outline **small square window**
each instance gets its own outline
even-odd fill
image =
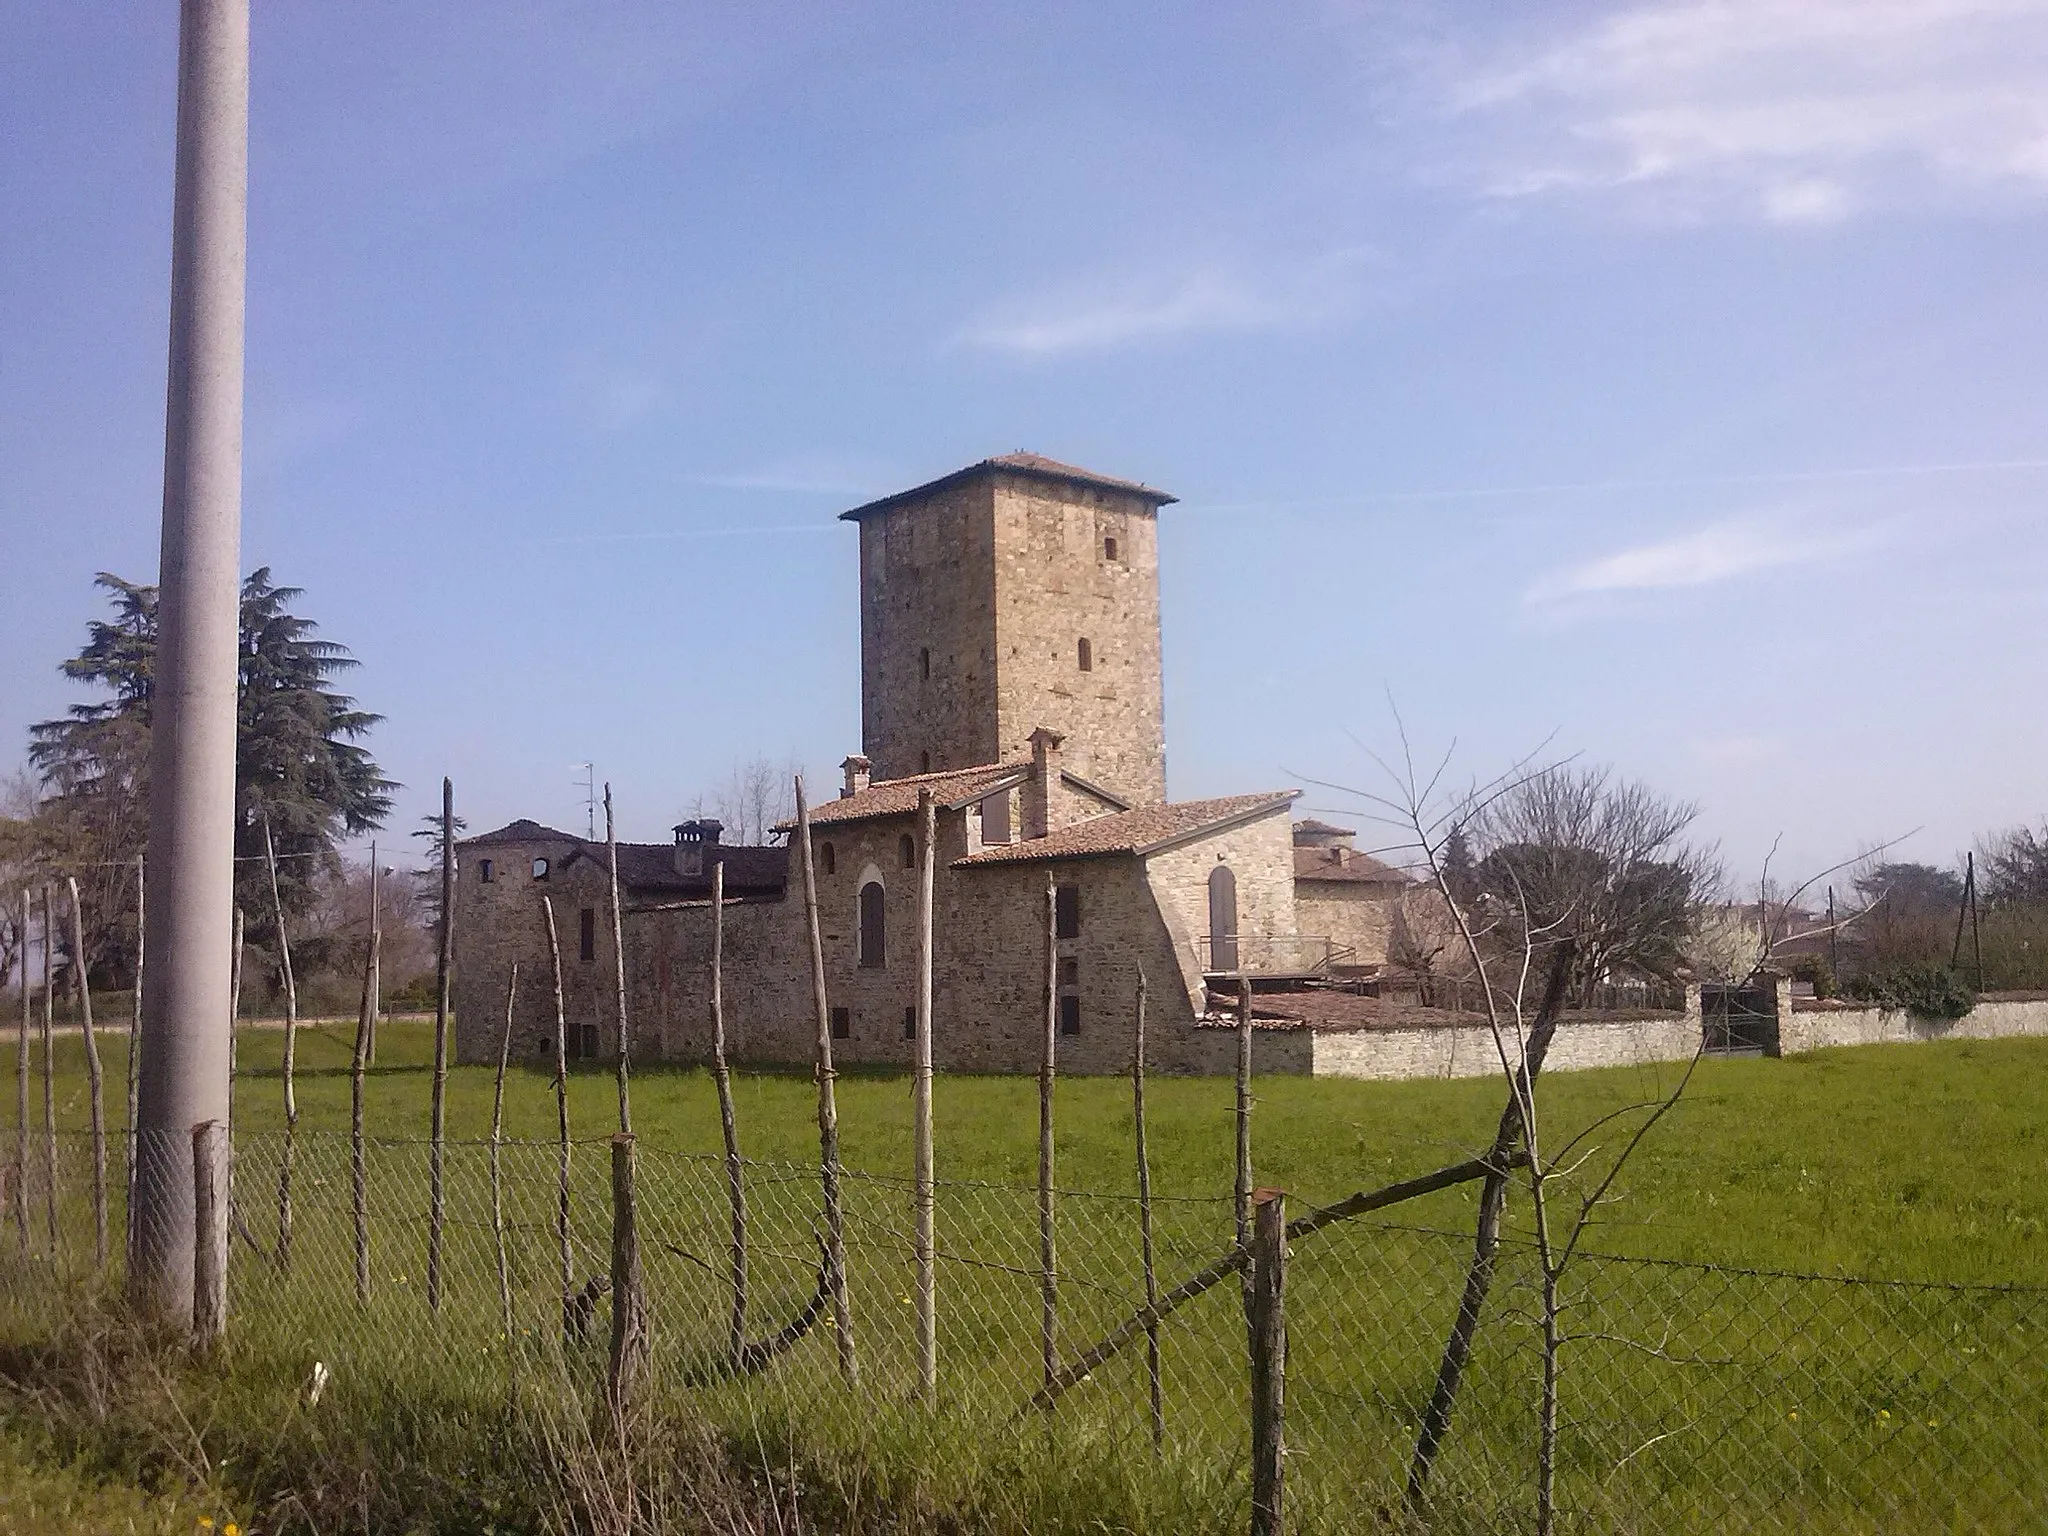
[[[1068,1036],[1078,1036],[1081,1032],[1081,1019],[1080,998],[1075,995],[1065,995],[1059,998],[1058,1008],[1060,1034]]]
[[[1081,893],[1078,885],[1066,884],[1057,886],[1055,894],[1055,929],[1056,937],[1063,940],[1079,938],[1081,927]]]
[[[913,1041],[917,1036],[917,1008],[913,1005],[904,1009],[904,1039]]]

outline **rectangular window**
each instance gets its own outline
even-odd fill
[[[913,1041],[917,1036],[917,1008],[913,1005],[904,1009],[904,1039]]]
[[[487,857],[479,861],[480,883],[493,883],[493,861]]]
[[[1078,986],[1078,960],[1071,958],[1060,959],[1058,966],[1058,975],[1059,985],[1064,988]]]
[[[849,1039],[851,1035],[851,1018],[850,1009],[846,1007],[834,1007],[831,1011],[830,1033],[833,1039]]]
[[[600,1054],[600,1041],[598,1025],[593,1024],[581,1025],[581,1054],[584,1059],[596,1060]]]
[[[981,802],[982,840],[986,845],[1007,845],[1011,840],[1011,796],[1006,790]]]
[[[1081,1032],[1081,1020],[1080,997],[1070,994],[1059,997],[1059,1022],[1060,1034],[1068,1036],[1078,1036]]]
[[[580,959],[584,962],[594,961],[596,957],[596,914],[593,908],[586,907],[581,909],[579,920],[579,949]]]
[[[1081,926],[1080,886],[1068,884],[1057,886],[1055,897],[1055,929],[1057,938],[1064,940],[1079,938]]]

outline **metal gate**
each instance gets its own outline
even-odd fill
[[[1775,1054],[1778,1043],[1778,1024],[1775,989],[1768,984],[1722,985],[1702,985],[1701,1004],[1706,1053],[1741,1057]]]

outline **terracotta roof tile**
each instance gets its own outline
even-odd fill
[[[725,887],[728,897],[781,895],[787,882],[790,850],[785,846],[717,845],[705,849],[706,861],[702,874],[685,876],[676,869],[674,844],[620,844],[618,850],[621,888],[637,898],[708,899],[711,891],[710,863],[714,861],[725,864]],[[608,850],[603,843],[580,840],[565,864],[588,860],[599,870],[608,873]]]
[[[1294,851],[1294,872],[1297,881],[1336,882],[1404,887],[1414,882],[1405,872],[1372,856],[1355,850],[1335,847],[1296,847]]]
[[[1016,781],[1029,777],[1030,764],[992,764],[874,782],[865,790],[808,807],[813,828],[915,812],[920,790],[928,787],[940,804],[970,803],[1007,780]],[[777,831],[792,831],[797,823],[793,818],[778,823]]]
[[[542,841],[579,843],[584,840],[576,835],[545,826],[529,819],[521,818],[493,831],[457,841],[457,848]]]
[[[986,459],[915,487],[874,500],[839,515],[844,520],[855,521],[913,499],[920,498],[976,476],[1001,471],[1044,480],[1119,491],[1146,499],[1159,506],[1174,503],[1178,498],[1139,482],[1110,476],[1028,452],[1019,452]]]
[[[1058,828],[1046,837],[992,847],[957,861],[954,867],[1064,859],[1147,854],[1200,835],[1288,807],[1300,792],[1290,790],[1143,807]]]

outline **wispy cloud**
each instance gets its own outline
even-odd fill
[[[1548,607],[1608,597],[1717,585],[1765,571],[1826,562],[1869,544],[1868,533],[1806,529],[1786,520],[1752,517],[1716,522],[1660,542],[1641,545],[1553,571],[1538,578],[1523,595],[1530,606]]]
[[[1237,265],[1211,264],[1164,274],[1099,276],[999,306],[954,334],[954,343],[1024,356],[1043,357],[1114,348],[1204,333],[1241,332],[1312,327],[1348,318],[1362,297],[1366,272],[1377,262],[1373,252],[1354,247],[1304,262],[1274,265],[1254,274]]]
[[[1783,223],[1830,223],[1874,205],[1923,196],[2038,197],[2048,193],[2048,5],[2041,0],[1659,0],[1614,12],[1566,37],[1553,36],[1485,63],[1454,68],[1439,83],[1452,117],[1478,131],[1474,169],[1489,192],[1504,197],[1623,191],[1656,210],[1686,218],[1728,209]]]

